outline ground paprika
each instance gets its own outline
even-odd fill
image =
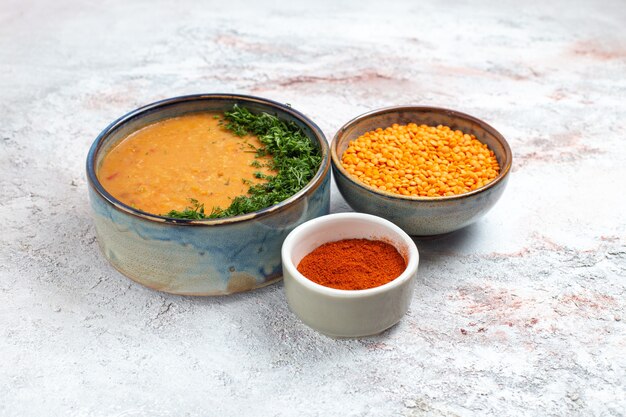
[[[303,258],[297,268],[299,272],[312,281],[328,287],[346,290],[361,290],[376,287],[387,283],[398,277],[406,268],[406,261],[393,245],[379,240],[357,239],[347,239],[328,243],[317,248]]]

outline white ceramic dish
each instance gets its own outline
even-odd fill
[[[359,337],[377,334],[389,328],[398,322],[408,310],[412,299],[419,259],[418,249],[412,239],[401,229],[392,223],[380,217],[361,213],[339,213],[315,218],[295,228],[287,237],[282,246],[282,261],[285,293],[291,310],[307,325],[320,332],[333,337]],[[306,278],[296,268],[303,257],[324,243],[352,238],[361,238],[387,241],[395,246],[407,262],[407,268],[399,277],[388,283],[378,287],[362,290],[341,290],[322,286]]]

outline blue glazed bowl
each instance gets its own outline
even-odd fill
[[[323,133],[311,120],[292,108],[269,100],[250,96],[223,94],[205,94],[171,98],[145,106],[131,112],[112,123],[95,139],[87,158],[87,172],[90,199],[98,242],[104,255],[116,269],[129,278],[148,287],[165,292],[188,295],[222,295],[255,289],[275,282],[281,278],[281,247],[285,238],[295,227],[313,218],[328,214],[330,195],[330,161],[328,144]],[[273,114],[281,119],[295,122],[320,148],[323,156],[321,165],[314,177],[303,189],[283,202],[256,212],[229,218],[195,220],[171,219],[137,210],[119,201],[106,191],[98,180],[96,174],[106,153],[128,134],[157,121],[199,111],[221,111],[230,109],[236,104],[246,107],[254,113],[265,112]]]
[[[393,222],[410,235],[417,236],[438,235],[458,230],[476,221],[494,206],[502,194],[506,186],[512,162],[512,155],[510,147],[504,137],[490,125],[472,116],[459,112],[442,108],[415,106],[398,106],[373,111],[359,116],[345,124],[336,134],[331,145],[332,170],[339,190],[346,201],[354,210],[383,217]],[[495,155],[500,166],[500,173],[493,181],[473,191],[459,195],[439,197],[419,197],[405,196],[383,191],[360,182],[353,178],[342,166],[341,159],[350,142],[369,131],[390,126],[395,123],[400,124],[416,123],[434,126],[445,125],[476,136],[479,141],[488,145]]]

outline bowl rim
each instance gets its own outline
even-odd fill
[[[156,101],[132,110],[112,122],[96,137],[89,150],[86,162],[86,169],[89,186],[112,207],[121,212],[150,221],[185,226],[215,226],[241,222],[254,219],[259,219],[283,210],[298,200],[304,195],[318,188],[326,177],[330,168],[330,146],[323,132],[318,125],[302,113],[284,104],[268,99],[249,95],[225,93],[203,93],[178,96]],[[210,101],[216,99],[241,101],[245,107],[245,102],[252,102],[268,106],[282,111],[289,114],[309,127],[316,137],[312,138],[319,143],[322,159],[320,166],[314,176],[303,188],[293,195],[279,203],[257,211],[236,216],[214,219],[176,219],[158,215],[133,208],[114,197],[104,188],[98,179],[95,170],[95,161],[104,142],[112,133],[124,124],[160,110],[160,109],[191,101]]]
[[[381,294],[392,290],[415,278],[419,263],[419,252],[412,238],[399,227],[390,221],[381,217],[365,213],[351,212],[330,214],[314,218],[296,227],[287,237],[283,243],[281,250],[281,255],[283,266],[283,278],[285,278],[285,268],[294,280],[309,290],[327,296],[338,298],[364,298]],[[298,244],[300,236],[308,234],[312,229],[317,228],[326,223],[334,223],[357,218],[366,222],[379,224],[396,233],[404,241],[408,248],[406,269],[399,276],[385,284],[371,288],[359,290],[347,290],[328,287],[317,283],[307,278],[298,271],[291,259],[292,248]]]
[[[508,143],[502,134],[490,125],[482,120],[469,114],[454,110],[441,107],[414,105],[398,105],[377,109],[367,112],[355,117],[346,123],[336,132],[330,145],[331,160],[331,164],[334,169],[335,173],[339,173],[354,185],[371,192],[387,198],[411,201],[431,202],[440,201],[450,201],[464,199],[483,192],[495,186],[504,180],[511,170],[512,164],[512,152]],[[492,135],[504,147],[504,166],[502,166],[498,175],[494,180],[476,189],[466,193],[449,196],[435,196],[431,197],[417,196],[407,196],[384,191],[363,183],[355,179],[346,171],[341,162],[337,153],[337,148],[340,136],[347,130],[357,123],[370,117],[388,113],[416,110],[423,112],[429,111],[439,113],[447,113],[448,115],[467,120],[476,123],[483,129]]]

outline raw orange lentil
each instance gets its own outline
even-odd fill
[[[394,124],[386,129],[379,128],[365,133],[350,143],[342,157],[342,165],[349,173],[363,183],[382,190],[404,195],[430,197],[455,195],[469,192],[494,180],[498,175],[500,168],[494,153],[474,136],[446,126],[430,126],[411,123],[405,125]]]

